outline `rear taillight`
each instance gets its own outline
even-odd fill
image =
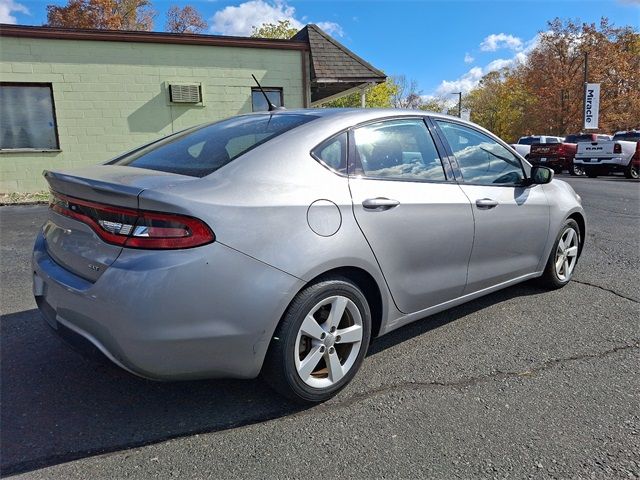
[[[615,142],[613,152],[617,154],[623,153],[622,152],[621,144]]]
[[[565,155],[565,146],[562,144],[561,143],[558,147],[557,151],[560,156]]]
[[[50,208],[58,213],[82,222],[90,226],[105,242],[131,248],[150,249],[179,249],[190,248],[212,243],[215,239],[215,235],[203,221],[189,216],[132,209],[107,205],[80,199],[52,192]]]

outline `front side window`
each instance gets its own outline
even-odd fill
[[[317,118],[317,116],[305,114],[249,115],[239,116],[201,127],[194,128],[179,134],[172,135],[123,157],[114,160],[111,164],[122,165],[198,177],[202,177],[210,174],[252,149],[286,132]]]
[[[364,175],[368,177],[405,180],[421,180],[446,181],[444,170],[433,140],[423,120],[419,119],[397,119],[371,124],[355,129],[354,134],[356,153]]]
[[[0,86],[0,150],[26,149],[47,150],[55,150],[59,148],[51,84],[26,84],[3,83]]]
[[[342,133],[323,142],[312,151],[312,155],[317,159],[333,170],[339,173],[346,174],[347,154],[347,132]]]
[[[252,112],[264,111],[268,111],[268,105],[263,93],[259,88],[252,88],[251,94],[252,98]],[[272,104],[273,104],[277,107],[284,107],[283,92],[283,88],[268,88],[262,87]]]
[[[503,184],[518,184],[524,179],[524,175],[521,163],[511,152],[494,140],[482,133],[462,125],[440,120],[435,121],[444,134],[458,164],[465,182],[470,183],[490,185]]]

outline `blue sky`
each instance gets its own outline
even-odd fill
[[[446,96],[449,92],[470,89],[484,73],[515,61],[524,59],[538,32],[545,30],[547,21],[555,17],[578,19],[585,22],[596,22],[604,15],[617,25],[628,25],[640,31],[640,0],[582,0],[528,1],[418,0],[410,1],[370,0],[366,1],[350,0],[335,1],[329,0],[248,0],[244,1],[208,0],[153,0],[153,7],[158,13],[155,22],[155,30],[162,30],[165,20],[164,15],[169,6],[190,4],[197,8],[210,25],[209,33],[233,35],[248,35],[253,25],[285,18],[300,26],[306,23],[317,23],[353,51],[390,75],[404,74],[407,78],[416,80],[424,95]],[[46,22],[46,7],[48,3],[64,4],[67,0],[0,0],[0,22],[38,25]]]

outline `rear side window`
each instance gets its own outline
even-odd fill
[[[580,134],[578,135],[570,135],[565,138],[565,143],[573,143],[588,142],[593,141],[594,138],[592,134]]]
[[[518,142],[518,144],[525,145],[531,145],[535,143],[539,143],[540,141],[540,137],[533,136],[531,137],[521,137]]]
[[[318,117],[311,115],[285,114],[275,114],[273,115],[248,115],[235,117],[212,124],[167,137],[124,157],[119,158],[110,163],[197,177],[203,177],[210,174],[252,149],[288,131],[313,120]]]
[[[637,142],[640,141],[640,132],[624,132],[626,133],[616,134],[612,137],[614,141],[620,140],[629,141],[633,141]]]
[[[362,168],[364,175],[368,177],[404,180],[417,180],[446,181],[444,170],[433,140],[423,120],[419,119],[401,119],[381,122],[364,126],[354,130],[356,156]]]
[[[332,170],[342,174],[346,174],[347,156],[347,133],[344,132],[323,142],[319,145],[311,152],[314,158],[320,161]]]

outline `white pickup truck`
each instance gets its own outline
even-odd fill
[[[521,137],[516,144],[510,144],[522,157],[527,158],[527,156],[530,152],[531,146],[532,144],[559,143],[563,143],[563,138],[561,137],[538,135],[534,136],[525,136]]]
[[[614,135],[612,140],[603,140],[592,142],[588,142],[578,143],[577,150],[573,163],[582,167],[587,176],[594,178],[600,175],[604,175],[614,172],[623,172],[627,178],[638,178],[638,170],[633,159],[638,156],[640,149],[640,131],[619,132]]]

